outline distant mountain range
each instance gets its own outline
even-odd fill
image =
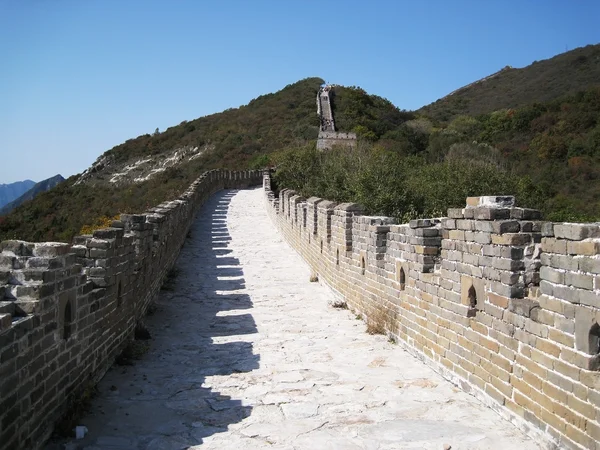
[[[35,182],[31,180],[26,180],[7,184],[0,184],[0,208],[7,204],[16,199],[34,186]]]
[[[0,185],[0,189],[14,185],[25,186],[29,186],[22,194],[13,200],[3,204],[0,210],[0,216],[6,215],[14,209],[26,201],[31,200],[41,193],[49,190],[66,179],[59,174],[37,183],[30,180],[14,183],[7,185]],[[3,192],[1,189],[0,194]]]

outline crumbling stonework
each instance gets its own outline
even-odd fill
[[[465,390],[476,396],[527,433],[552,446],[571,449],[600,449],[600,233],[600,224],[573,224],[542,222],[539,211],[515,207],[513,197],[468,197],[465,209],[451,209],[446,218],[417,220],[398,226],[392,218],[364,216],[359,205],[336,203],[313,197],[305,201],[294,192],[284,188],[276,198],[270,187],[270,175],[265,172],[264,185],[267,207],[272,219],[286,239],[310,265],[317,277],[345,299],[349,307],[367,319],[380,316],[387,333],[407,349]]]
[[[31,243],[20,241],[3,241],[0,247],[0,449],[38,449],[51,434],[54,424],[83,392],[101,378],[132,336],[136,323],[143,317],[150,302],[157,295],[166,274],[173,265],[196,213],[201,205],[215,192],[224,188],[241,188],[261,183],[260,171],[237,172],[214,170],[203,174],[176,200],[163,203],[141,215],[124,214],[107,229],[96,230],[92,235],[76,237],[72,245],[60,243]]]

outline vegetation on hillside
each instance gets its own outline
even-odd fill
[[[520,177],[484,161],[465,160],[461,158],[432,163],[428,163],[423,155],[403,156],[399,152],[368,143],[363,143],[355,149],[336,148],[328,152],[318,152],[314,146],[290,149],[277,154],[276,159],[278,167],[274,177],[277,186],[291,188],[307,196],[316,196],[340,202],[355,202],[365,206],[367,214],[391,216],[403,222],[416,218],[445,216],[448,207],[463,207],[467,196],[491,194],[516,194],[519,204],[523,206],[537,206],[545,195],[526,177]]]
[[[565,221],[600,221],[600,88],[593,88],[545,103],[538,103],[515,109],[507,109],[477,116],[458,116],[446,125],[422,116],[403,122],[394,129],[386,130],[374,144],[364,138],[358,150],[338,149],[325,153],[316,152],[313,146],[289,149],[273,157],[278,169],[276,175],[278,185],[295,189],[308,196],[313,195],[339,201],[351,201],[363,204],[369,213],[390,215],[405,220],[416,217],[445,215],[447,207],[464,207],[465,196],[478,195],[515,194],[519,205],[541,209],[548,220]],[[348,120],[347,127],[366,126],[364,122]],[[364,135],[377,134],[377,130],[367,128]]]
[[[56,240],[69,241],[86,226],[95,227],[103,217],[113,217],[120,213],[136,213],[178,196],[205,170],[218,167],[240,169],[278,165],[277,180],[280,186],[291,187],[304,193],[342,201],[354,201],[364,204],[370,213],[395,216],[402,220],[420,216],[443,216],[448,207],[461,207],[468,195],[516,194],[519,205],[540,208],[550,221],[600,221],[600,45],[578,49],[522,69],[508,69],[480,83],[476,83],[416,112],[403,111],[381,97],[370,95],[358,87],[336,87],[331,101],[338,130],[356,132],[360,141],[359,149],[317,153],[313,145],[319,131],[315,97],[323,79],[309,78],[288,86],[276,93],[261,96],[244,106],[179,124],[163,132],[139,136],[109,150],[102,157],[111,164],[126,165],[148,156],[159,157],[178,148],[189,146],[207,149],[200,157],[184,161],[143,182],[114,187],[100,168],[93,174],[93,180],[75,185],[76,176],[22,205],[5,217],[0,217],[0,240],[16,238],[32,241]]]
[[[289,145],[301,145],[317,137],[319,124],[316,112],[316,95],[323,80],[319,78],[308,78],[287,86],[277,93],[260,96],[244,106],[179,124],[161,133],[143,135],[115,147],[103,154],[114,163],[130,163],[141,157],[159,156],[164,152],[187,145],[211,147],[203,156],[168,169],[143,182],[117,187],[103,180],[102,172],[95,174],[95,182],[75,184],[79,177],[73,176],[55,188],[18,207],[8,215],[0,218],[0,240],[16,238],[31,241],[69,241],[83,229],[95,226],[102,217],[113,217],[120,213],[139,213],[164,201],[176,198],[205,170],[219,167],[233,169],[260,168],[268,164],[268,154]]]
[[[230,169],[244,169],[263,154],[267,154],[286,146],[317,139],[319,122],[316,112],[316,95],[323,80],[319,78],[307,78],[284,88],[276,93],[263,95],[251,101],[246,105],[189,121],[185,121],[160,133],[146,134],[127,141],[106,152],[105,156],[117,162],[123,162],[150,155],[157,155],[172,149],[186,146],[211,147],[203,158],[203,166],[209,168],[226,167]]]
[[[110,186],[82,184],[74,185],[77,176],[71,177],[51,190],[41,194],[31,201],[25,203],[6,216],[0,218],[0,240],[19,239],[36,242],[43,241],[51,241],[70,242],[73,237],[82,231],[93,229],[102,217],[113,217],[120,213],[139,213],[166,200],[176,199],[186,189],[202,170],[201,161],[195,160],[188,165],[170,168],[147,181],[130,185],[123,188],[117,189]]]
[[[438,121],[448,121],[459,115],[476,115],[490,113],[497,110],[508,108],[518,108],[537,102],[545,102],[595,86],[600,85],[600,44],[575,49],[546,60],[538,61],[522,69],[506,68],[483,81],[473,83],[429,105],[423,107],[416,112]]]

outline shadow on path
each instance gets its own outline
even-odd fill
[[[147,319],[147,326],[153,338],[150,342],[150,351],[132,366],[113,366],[98,386],[99,394],[92,404],[92,411],[80,422],[90,430],[84,441],[76,441],[77,447],[90,450],[135,449],[155,450],[188,448],[202,443],[205,437],[225,431],[229,425],[239,422],[250,415],[252,408],[241,401],[212,390],[209,377],[228,377],[228,385],[235,387],[237,373],[249,372],[259,367],[259,355],[253,354],[252,336],[258,331],[250,311],[253,302],[246,293],[243,269],[229,247],[231,240],[227,224],[227,213],[231,199],[237,191],[222,191],[211,198],[198,214],[176,264],[177,277],[173,292],[161,291],[155,313]]]

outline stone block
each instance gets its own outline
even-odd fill
[[[590,275],[574,273],[570,272],[565,272],[565,284],[578,288],[589,290],[593,290],[593,279]]]
[[[511,218],[522,220],[538,220],[542,218],[542,214],[539,210],[524,208],[519,208],[513,207],[510,214]]]
[[[554,224],[554,232],[556,237],[571,240],[581,240],[589,238],[600,238],[600,225],[590,224],[564,223],[559,224]]]
[[[102,240],[107,239],[111,239],[122,238],[124,234],[123,228],[115,228],[111,227],[111,228],[100,229],[94,231],[93,236],[96,239],[100,239]]]
[[[490,244],[491,242],[491,235],[490,233],[482,232],[476,232],[474,233],[473,234],[473,241],[479,244]]]
[[[549,237],[554,236],[554,224],[551,222],[543,222],[541,228],[541,232],[542,236]]]
[[[358,215],[358,214],[362,214],[364,211],[364,207],[358,204],[354,203],[341,203],[335,207],[336,210],[354,213]]]
[[[548,253],[567,254],[567,240],[554,238],[555,237],[544,237],[541,239],[542,251]]]
[[[455,219],[442,219],[441,223],[443,228],[449,230],[455,229],[456,227],[457,220]]]
[[[33,250],[33,256],[40,257],[47,257],[49,258],[67,255],[67,254],[71,252],[70,244],[61,243],[57,243],[47,242],[45,243],[36,243]]]
[[[516,260],[496,257],[492,259],[492,267],[499,270],[508,271],[520,271],[524,269],[524,260]]]
[[[491,220],[510,219],[510,209],[503,208],[487,207],[482,206],[473,208],[473,212],[475,220]]]
[[[520,222],[513,220],[506,220],[504,221],[495,221],[491,224],[493,229],[493,232],[497,234],[512,233],[518,233],[520,230]]]
[[[461,208],[452,208],[448,209],[448,218],[453,219],[460,219],[464,218],[463,209]]]
[[[542,280],[548,281],[552,283],[561,284],[565,284],[565,273],[556,269],[551,268],[546,266],[540,267],[540,276]]]
[[[465,240],[465,232],[462,230],[458,230],[454,229],[456,230],[449,230],[448,237],[448,239],[453,240]]]
[[[525,317],[532,318],[533,311],[540,307],[538,302],[527,298],[511,298],[508,303],[508,310],[513,313]]]
[[[494,232],[494,222],[492,221],[473,221],[474,223],[474,230],[483,232],[490,233]]]
[[[579,291],[578,299],[580,304],[594,307],[600,309],[600,293],[597,291],[582,290],[584,291]]]
[[[95,238],[88,240],[88,241],[86,245],[88,248],[99,249],[109,249],[111,246],[111,242],[107,240],[101,239],[96,239]]]
[[[511,298],[520,298],[524,297],[524,287],[523,283],[517,283],[513,285],[506,285],[498,281],[490,281],[490,291],[495,293],[499,295]]]
[[[17,240],[8,240],[0,242],[0,252],[6,252],[15,256],[32,256],[32,251],[34,244],[25,241]]]
[[[565,255],[552,254],[542,253],[540,256],[540,260],[542,265],[564,270],[571,271],[577,271],[579,267],[577,260],[572,257]]]
[[[522,246],[527,245],[531,243],[531,235],[526,233],[507,233],[503,234],[491,234],[491,242],[496,245],[501,245]]]
[[[469,207],[474,207],[479,206],[480,202],[480,197],[467,197],[466,200],[466,206]]]
[[[563,241],[567,243],[566,247],[566,253],[573,255],[594,256],[600,254],[600,240],[587,239],[582,241]]]

